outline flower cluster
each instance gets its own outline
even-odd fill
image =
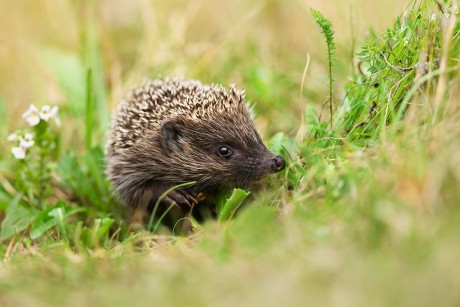
[[[12,148],[12,152],[15,158],[18,159],[24,159],[26,154],[27,149],[33,146],[34,144],[34,137],[32,133],[26,133],[23,135],[19,135],[18,133],[14,133],[8,136],[8,141],[13,142],[19,142],[18,146]]]
[[[29,124],[31,126],[35,126],[39,124],[42,119],[43,121],[48,122],[52,117],[56,123],[56,124],[60,125],[60,121],[58,117],[57,118],[58,108],[57,106],[51,107],[48,105],[43,106],[40,111],[34,104],[31,104],[29,108],[23,115],[23,116]]]
[[[51,119],[53,119],[57,125],[60,125],[60,121],[57,116],[58,110],[58,106],[51,107],[47,105],[43,106],[40,111],[35,105],[31,104],[28,110],[23,114],[23,118],[25,118],[29,125],[33,127],[38,125],[42,120],[47,122]],[[27,151],[30,148],[35,144],[34,138],[34,134],[30,132],[22,132],[18,131],[9,135],[7,139],[11,142],[15,142],[18,146],[13,147],[11,151],[13,155],[16,159],[21,160],[25,159]]]

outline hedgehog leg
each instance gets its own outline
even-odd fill
[[[171,191],[165,196],[161,200],[160,198],[160,203],[164,206],[168,207],[175,204],[182,208],[186,206],[187,207],[192,207],[192,205],[197,203],[194,197],[184,190],[180,189],[176,189]],[[152,186],[149,196],[154,205],[158,199],[168,190],[172,187],[168,184],[164,184],[156,184]]]
[[[161,206],[160,211],[166,210],[170,210],[168,220],[166,223],[174,232],[180,230],[181,234],[188,235],[192,233],[192,227],[190,218],[192,214],[189,214],[189,218],[184,218],[184,211],[192,211],[194,206],[198,203],[196,199],[190,194],[186,191],[182,189],[176,189],[171,191],[165,196],[160,200]],[[159,184],[154,186],[154,196],[153,200],[156,202],[163,193],[171,188],[171,186],[166,184]],[[150,212],[154,209],[150,208]],[[159,214],[158,210],[156,214]]]
[[[169,193],[162,201],[162,202],[167,204],[171,209],[171,214],[172,228],[173,232],[179,230],[184,235],[189,235],[193,233],[192,228],[191,217],[191,213],[194,206],[197,202],[190,194],[183,190],[178,189]],[[184,216],[185,211],[189,210],[188,216]],[[177,210],[180,210],[180,214],[177,214]],[[185,209],[187,205],[190,209]]]
[[[153,196],[153,191],[150,189],[145,189],[143,194],[138,204],[134,208],[131,214],[129,221],[129,228],[136,232],[140,231],[145,230],[144,226],[143,226],[145,222],[148,218],[148,208]]]
[[[133,209],[129,221],[130,228],[135,231],[145,230],[144,226],[149,220],[151,214],[158,200],[166,191],[170,189],[172,185],[156,182],[156,183],[145,189],[142,196],[137,204]],[[181,211],[185,208],[192,208],[197,202],[191,195],[184,190],[180,189],[175,189],[162,198],[160,200],[160,207],[158,208],[157,215],[160,214],[166,210],[170,210],[171,220],[179,220],[182,215]]]

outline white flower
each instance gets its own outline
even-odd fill
[[[23,118],[25,118],[27,122],[28,122],[30,126],[35,126],[40,122],[39,111],[35,106],[34,104],[31,104],[28,110],[23,114]]]
[[[49,121],[50,118],[54,118],[57,115],[58,109],[57,105],[51,108],[49,105],[44,105],[46,106],[43,106],[39,114],[40,118],[46,121]]]
[[[39,113],[40,118],[46,121],[48,121],[52,116],[51,111],[51,107],[47,105],[44,105]]]
[[[21,160],[25,158],[26,152],[26,148],[21,146],[17,147],[13,147],[12,149],[12,152],[14,156],[16,159]]]
[[[17,140],[18,139],[18,135],[15,133],[11,133],[13,134],[10,134],[7,138],[8,141],[13,142]]]
[[[59,108],[56,106],[51,107],[48,105],[43,106],[40,110],[32,104],[31,104],[28,110],[23,114],[23,118],[25,118],[29,124],[31,126],[35,126],[39,124],[40,120],[43,120],[47,122],[52,118],[55,120],[56,124],[60,125],[60,122],[57,116],[57,115]]]
[[[54,106],[51,110],[51,113],[54,120],[57,125],[60,126],[61,124],[60,120],[57,115],[57,114],[59,110],[58,106]]]
[[[27,133],[23,136],[25,137],[19,137],[20,143],[20,147],[22,147],[26,149],[29,148],[34,145],[33,135],[31,133]]]

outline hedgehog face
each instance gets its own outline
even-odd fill
[[[224,113],[219,113],[215,117],[202,121],[178,118],[163,124],[160,134],[160,141],[165,154],[172,161],[179,162],[177,166],[183,170],[180,175],[182,179],[187,178],[191,181],[197,181],[197,189],[202,190],[237,187],[246,187],[249,183],[263,178],[271,173],[275,173],[284,169],[284,160],[269,151],[263,143],[248,114],[236,118]]]

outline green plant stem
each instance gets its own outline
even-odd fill
[[[334,41],[334,31],[331,23],[323,14],[316,10],[312,9],[311,8],[310,13],[316,23],[319,25],[326,40],[328,57],[328,63],[329,93],[329,99],[330,121],[330,125],[332,129],[333,123],[333,83],[332,70],[333,64],[335,60],[335,55],[336,47]]]

